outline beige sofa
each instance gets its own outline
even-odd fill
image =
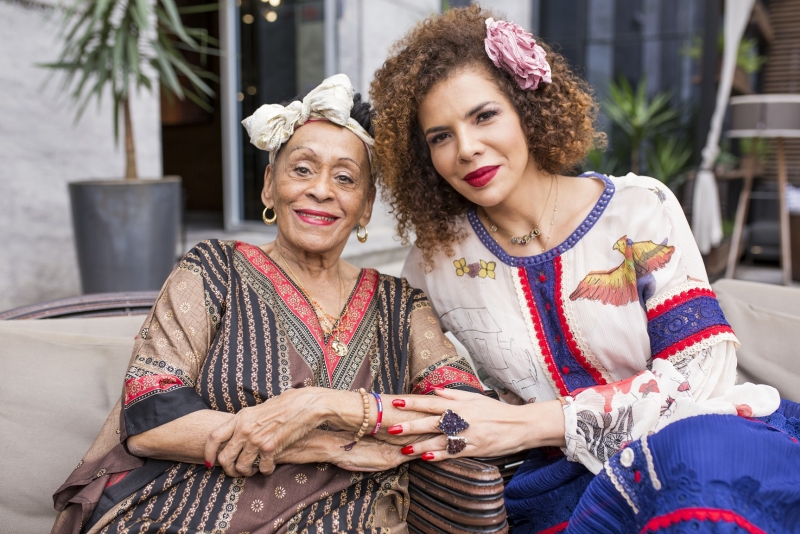
[[[120,394],[122,382],[133,343],[144,316],[106,318],[52,319],[37,321],[0,321],[0,457],[5,465],[0,480],[0,534],[38,534],[48,532],[55,516],[51,495],[60,486],[88,448]],[[800,401],[800,290],[735,281],[720,281],[714,286],[725,314],[742,341],[739,380],[773,384],[785,398]]]

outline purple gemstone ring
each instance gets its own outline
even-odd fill
[[[448,436],[447,439],[446,451],[451,455],[455,455],[461,452],[467,447],[468,441],[466,438],[460,437]]]
[[[438,423],[437,427],[440,431],[449,436],[455,436],[469,427],[469,424],[462,418],[453,411],[448,409],[442,415]]]

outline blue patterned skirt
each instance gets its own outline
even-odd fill
[[[657,433],[634,442],[610,459],[603,471],[594,477],[582,466],[540,449],[533,451],[506,487],[506,505],[515,533],[558,533],[697,532],[800,533],[800,404],[783,400],[778,411],[768,417],[751,419],[725,415],[709,415],[692,417],[673,423]]]

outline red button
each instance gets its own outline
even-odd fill
[[[640,471],[636,470],[634,474],[634,479],[636,483],[640,483],[641,481],[641,475]]]
[[[546,282],[546,278],[544,274],[540,274],[539,279],[542,283]]]
[[[547,304],[545,306],[547,311],[550,311],[551,309],[551,307],[549,303],[545,303]]]
[[[556,339],[555,337],[557,343],[560,343],[561,341],[560,335],[556,335]]]
[[[570,371],[569,367],[565,366],[563,367],[562,368],[562,373],[565,374],[569,374],[570,372]]]

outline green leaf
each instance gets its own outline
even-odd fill
[[[211,4],[206,4],[195,6],[190,6],[178,8],[178,12],[181,14],[192,14],[210,12],[215,12],[219,10],[220,3],[215,3]]]
[[[156,55],[156,61],[153,65],[159,73],[162,82],[171,89],[173,93],[180,98],[183,98],[183,92],[175,72],[167,56],[160,43],[153,42],[152,45]]]
[[[169,17],[173,27],[173,30],[181,40],[190,45],[195,44],[194,40],[185,32],[177,7],[174,0],[161,0],[161,3]]]

